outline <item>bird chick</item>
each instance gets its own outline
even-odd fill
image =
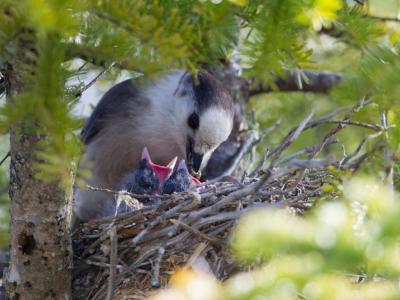
[[[187,167],[184,159],[182,159],[179,164],[176,171],[167,179],[163,185],[162,192],[165,194],[171,194],[175,192],[182,192],[187,191],[191,187],[200,184],[200,181],[196,178],[190,175],[189,171]]]
[[[176,158],[173,159],[167,166],[163,166],[153,163],[149,154],[147,147],[145,147],[142,152],[141,161],[140,159],[139,165],[133,172],[126,176],[121,185],[121,189],[125,190],[128,192],[136,194],[155,194],[160,192],[160,187],[164,182],[172,173],[176,163]]]
[[[162,184],[171,176],[176,163],[177,158],[176,157],[169,163],[165,166],[158,165],[152,162],[148,149],[145,146],[142,151],[141,159],[137,168],[124,178],[120,186],[119,190],[123,190],[135,194],[147,194],[151,195],[160,193]],[[130,198],[118,197],[115,200],[115,213],[119,214],[139,209],[138,208],[138,203]],[[146,201],[142,201],[142,204],[149,205],[158,204],[159,200],[150,198]]]

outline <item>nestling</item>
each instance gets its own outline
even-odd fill
[[[163,183],[162,193],[167,194],[171,194],[175,192],[182,192],[187,191],[191,187],[200,184],[200,181],[196,178],[190,175],[189,171],[186,165],[185,160],[182,159],[179,164],[177,170]]]
[[[137,168],[122,180],[120,188],[130,193],[139,194],[152,194],[161,193],[161,186],[171,175],[175,166],[176,161],[176,157],[170,162],[165,166],[161,166],[153,163],[147,148],[145,147],[142,152],[141,160]]]

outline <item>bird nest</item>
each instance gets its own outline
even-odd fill
[[[244,172],[240,179],[229,176],[206,182],[194,191],[169,195],[159,195],[159,204],[151,206],[142,206],[150,196],[108,191],[137,204],[137,210],[115,216],[94,220],[84,224],[76,230],[73,237],[74,247],[74,279],[73,284],[75,297],[89,299],[144,299],[157,288],[166,286],[170,277],[176,269],[199,265],[198,261],[218,278],[224,280],[239,270],[239,266],[235,264],[229,251],[229,241],[235,224],[240,216],[253,210],[268,207],[289,209],[300,215],[325,193],[335,193],[325,188],[325,184],[337,179],[331,169],[356,170],[371,152],[379,148],[378,144],[367,151],[363,151],[365,140],[374,136],[372,134],[364,138],[354,152],[336,159],[331,156],[320,158],[323,149],[339,141],[334,138],[338,132],[349,125],[359,126],[375,131],[375,136],[385,131],[385,126],[362,123],[350,119],[351,114],[369,102],[364,102],[353,107],[346,107],[316,119],[310,114],[297,126],[287,134],[279,145],[266,153],[252,172]],[[332,124],[319,143],[284,157],[281,154],[306,130],[317,127],[324,124]],[[252,131],[244,139],[231,168],[230,172],[235,169],[245,154],[250,152],[255,145],[279,125],[275,124],[257,138]],[[343,119],[335,120],[337,116],[347,111]]]

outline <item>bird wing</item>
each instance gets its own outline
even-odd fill
[[[129,112],[127,109],[127,102],[135,101],[138,97],[139,93],[137,87],[133,84],[131,78],[116,85],[107,92],[101,99],[93,112],[86,122],[85,126],[80,133],[83,141],[86,145],[92,142],[95,137],[106,127],[110,117],[115,118],[125,118]]]

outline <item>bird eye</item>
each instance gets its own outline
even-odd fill
[[[199,125],[199,117],[197,113],[193,113],[189,116],[188,121],[188,123],[189,127],[195,130],[198,129]]]

